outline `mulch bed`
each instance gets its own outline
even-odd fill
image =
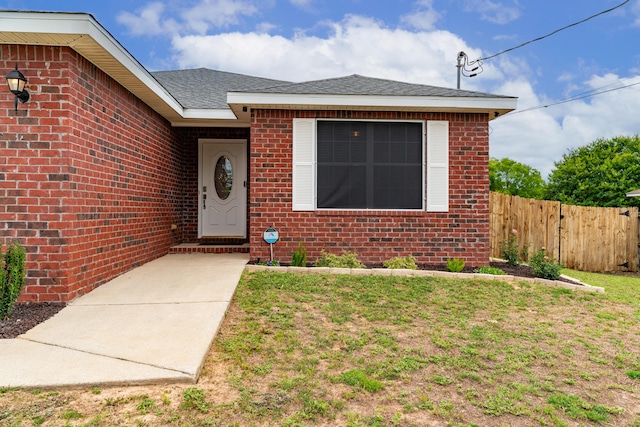
[[[65,304],[57,303],[32,303],[30,304],[22,304],[16,305],[11,314],[10,318],[6,320],[0,320],[0,339],[12,339],[26,332],[40,323],[48,319],[65,307]],[[509,275],[532,278],[534,277],[531,267],[525,265],[521,265],[514,267],[510,266],[503,262],[492,262],[489,264],[493,267],[499,268]],[[419,268],[440,271],[446,271],[446,266],[429,266],[423,265]],[[463,272],[468,273],[472,273],[475,268],[469,267],[464,267]],[[571,281],[560,279],[567,282],[572,283]]]
[[[60,311],[66,305],[59,303],[33,303],[29,304],[22,304],[16,305],[12,311],[9,319],[5,320],[0,320],[0,339],[9,339],[14,338],[26,332],[40,323],[48,319]]]
[[[493,261],[489,263],[491,267],[498,268],[505,272],[506,275],[510,275],[529,278],[534,278],[535,276],[530,266],[522,264],[517,266],[510,266],[505,262],[497,261]],[[421,266],[420,269],[427,269],[439,271],[447,271],[446,266]],[[466,267],[466,265],[462,271],[464,273],[473,273],[475,269],[474,267]]]

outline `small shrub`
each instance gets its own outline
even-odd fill
[[[7,319],[12,311],[15,304],[24,286],[26,271],[25,267],[26,253],[25,249],[18,242],[10,242],[4,255],[4,261],[0,260],[0,319]],[[2,249],[0,244],[0,257],[2,254]]]
[[[292,261],[291,265],[297,267],[306,267],[306,263],[307,255],[306,249],[303,247],[301,241],[299,244],[298,250],[292,254]]]
[[[489,266],[479,266],[481,267],[476,268],[474,272],[477,273],[484,274],[501,275],[505,275],[506,273],[502,270],[498,268]]]
[[[410,269],[414,270],[417,269],[416,259],[410,254],[405,257],[397,257],[387,260],[383,262],[384,267],[390,269]]]
[[[529,261],[529,264],[532,268],[534,276],[551,280],[559,279],[562,266],[546,254],[545,248],[541,248],[535,252]]]
[[[465,264],[464,260],[463,260],[456,258],[455,259],[451,259],[447,260],[447,270],[450,272],[461,272],[464,268]]]
[[[279,261],[275,260],[268,260],[266,261],[259,261],[255,264],[257,265],[264,266],[280,266],[280,265]]]
[[[517,236],[518,233],[516,229],[512,229],[509,238],[504,241],[502,245],[502,256],[506,261],[508,265],[513,266],[518,266],[522,262],[527,259],[529,246],[527,245],[519,246]]]
[[[318,260],[315,265],[318,267],[345,268],[366,268],[359,260],[356,253],[353,252],[343,251],[343,255],[339,256],[322,251],[321,256]]]

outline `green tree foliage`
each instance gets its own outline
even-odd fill
[[[507,158],[497,159],[492,158],[489,162],[490,186],[491,191],[528,198],[542,199],[544,194],[545,183],[539,171],[529,166]]]
[[[567,204],[587,206],[615,207],[622,206],[640,206],[640,197],[630,198],[626,197],[626,193],[640,188],[640,136],[630,137],[617,137],[610,139],[599,139],[586,146],[570,150],[561,161],[555,163],[555,169],[551,172],[545,195],[547,199],[560,201]]]

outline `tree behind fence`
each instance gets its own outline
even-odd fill
[[[528,199],[492,192],[490,196],[491,204],[491,256],[500,258],[503,241],[509,237],[511,230],[517,230],[519,244],[530,244],[529,253],[543,247],[566,267],[586,271],[638,271],[638,243],[639,239],[638,220],[638,208],[606,208],[565,205],[555,201]]]

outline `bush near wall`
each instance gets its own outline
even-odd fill
[[[11,242],[8,246],[1,263],[0,274],[0,319],[4,320],[8,318],[24,286],[25,280],[25,269],[26,251],[18,242]],[[0,256],[2,253],[2,248],[0,245]]]

